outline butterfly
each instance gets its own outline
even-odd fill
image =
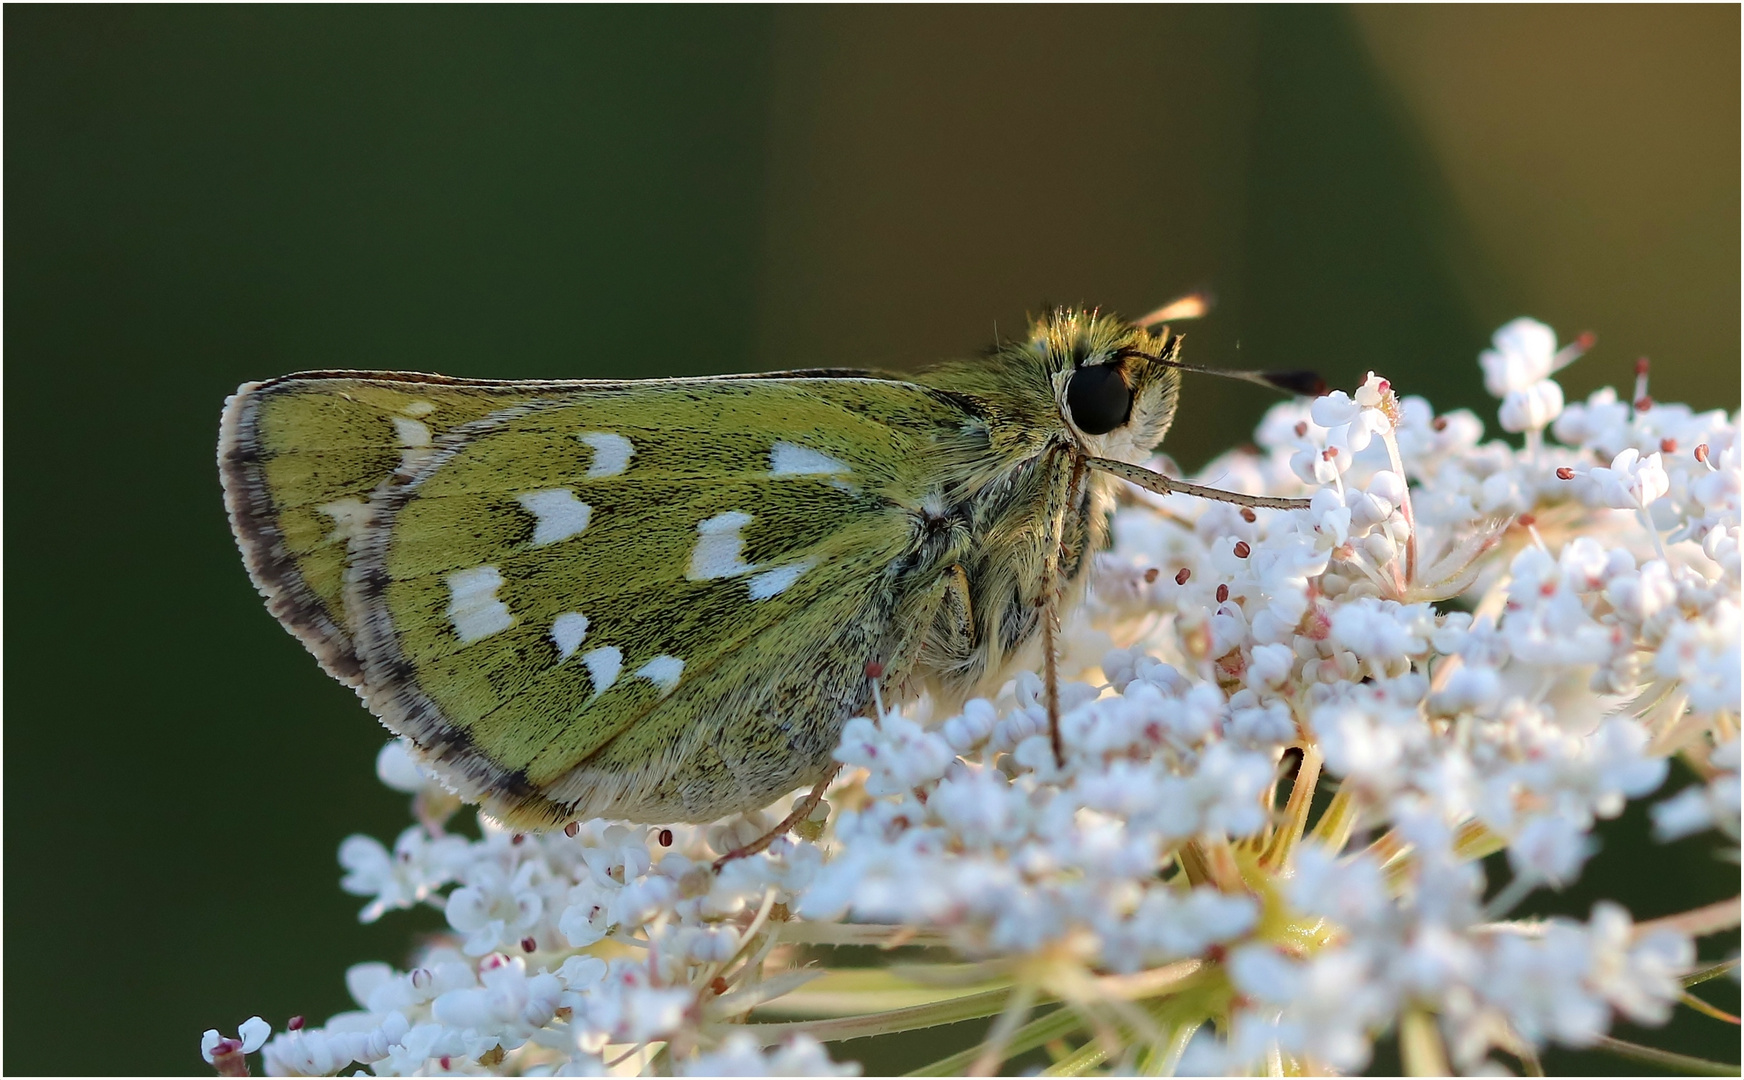
[[[1121,484],[1286,509],[1306,501],[1236,495],[1172,480],[1144,467],[1175,417],[1183,362],[1164,310],[1132,323],[1094,310],[1055,309],[982,356],[907,374],[838,370],[628,381],[483,381],[398,372],[311,371],[244,385],[225,404],[218,454],[226,507],[249,574],[275,616],[454,792],[512,828],[548,828],[598,816],[638,822],[706,821],[754,808],[833,773],[832,753],[847,719],[867,713],[880,689],[902,701],[925,693],[944,711],[996,690],[1017,669],[1042,665],[1058,755],[1056,643],[1060,613],[1080,600]],[[1309,374],[1217,372],[1309,393]]]

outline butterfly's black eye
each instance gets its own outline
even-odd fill
[[[1132,401],[1131,393],[1118,365],[1102,364],[1079,367],[1072,375],[1067,387],[1066,400],[1074,424],[1085,434],[1098,435],[1106,433],[1126,423],[1130,416]]]

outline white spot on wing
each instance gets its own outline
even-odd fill
[[[792,565],[781,567],[756,574],[749,579],[749,595],[752,600],[763,600],[778,595],[790,588],[800,576],[815,565],[815,561],[808,560]]]
[[[698,527],[698,541],[692,553],[686,577],[697,581],[736,576],[754,571],[754,567],[742,561],[743,539],[739,532],[754,519],[744,512],[733,511],[717,515],[700,523]]]
[[[615,647],[602,647],[582,655],[582,662],[586,667],[594,686],[593,697],[597,697],[614,684],[621,670],[622,664],[622,652]]]
[[[400,473],[409,475],[416,471],[417,467],[431,455],[433,439],[429,428],[421,421],[400,416],[391,417],[401,451]]]
[[[432,413],[436,410],[436,404],[427,400],[419,399],[408,404],[400,410],[403,415],[415,418],[421,418]]]
[[[817,475],[848,474],[852,471],[848,465],[828,455],[810,448],[784,441],[778,441],[773,445],[770,455],[770,470],[772,475]]]
[[[591,506],[579,501],[570,489],[558,488],[527,493],[517,497],[517,501],[537,518],[533,541],[535,545],[551,544],[579,534],[587,527],[591,516]]]
[[[594,450],[593,460],[586,474],[587,479],[596,479],[621,474],[626,470],[635,450],[630,440],[618,434],[602,432],[588,432],[578,435],[579,440]]]
[[[462,643],[469,644],[504,630],[513,625],[514,619],[503,602],[496,598],[495,592],[503,582],[499,569],[491,564],[475,568],[452,572],[445,579],[453,595],[446,611]]]
[[[670,655],[660,655],[645,663],[635,674],[650,681],[665,694],[671,693],[678,683],[685,665],[683,660]]]
[[[559,652],[561,660],[567,660],[576,650],[585,637],[589,621],[586,617],[578,612],[566,612],[556,617],[551,630],[551,637]]]
[[[363,532],[369,521],[369,508],[361,498],[345,498],[316,506],[319,512],[333,519],[335,525],[326,539],[346,542]]]
[[[431,445],[432,436],[428,426],[418,420],[396,416],[392,418],[399,444],[403,448],[419,448]]]

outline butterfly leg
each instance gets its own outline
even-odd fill
[[[716,859],[711,868],[718,873],[730,861],[757,854],[765,850],[777,839],[785,835],[801,822],[807,819],[822,800],[829,785],[840,771],[841,763],[835,763],[817,783],[810,792],[799,800],[790,814],[770,830],[750,843],[734,849]]]
[[[921,670],[943,675],[956,673],[974,661],[977,638],[971,588],[967,574],[960,564],[953,563],[942,574],[923,610],[924,625],[928,627],[920,652]]]
[[[1075,457],[1062,493],[1056,487],[1055,492],[1060,501],[1050,509],[1049,520],[1050,533],[1043,562],[1043,582],[1039,599],[1042,609],[1042,627],[1044,658],[1044,696],[1048,714],[1050,743],[1057,767],[1063,769],[1065,765],[1060,728],[1060,705],[1057,639],[1060,627],[1060,608],[1062,593],[1061,566],[1065,552],[1065,522],[1067,512],[1079,502],[1088,466],[1084,458]]]

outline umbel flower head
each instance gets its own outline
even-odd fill
[[[1675,760],[1698,781],[1650,807],[1660,840],[1703,834],[1735,860],[1739,836],[1740,467],[1737,417],[1602,391],[1569,406],[1552,376],[1592,342],[1560,348],[1548,326],[1516,319],[1481,358],[1485,381],[1523,447],[1484,437],[1473,413],[1440,413],[1373,374],[1352,392],[1272,408],[1249,449],[1219,457],[1204,472],[1226,487],[1311,500],[1307,510],[1257,510],[1133,491],[1116,511],[1091,596],[1062,632],[1062,763],[1052,751],[1041,679],[1031,672],[947,718],[918,707],[850,721],[835,756],[845,767],[823,808],[764,852],[711,869],[713,858],[763,834],[785,807],[698,827],[636,828],[599,821],[549,835],[513,835],[483,823],[476,841],[444,828],[456,806],[392,744],[382,754],[383,781],[413,794],[418,821],[388,847],[360,836],[342,844],[343,889],[365,898],[364,921],[419,904],[442,909],[452,931],[418,945],[406,969],[360,962],[345,976],[357,1009],[273,1035],[262,1051],[266,1072],[819,1075],[855,1073],[853,1040],[984,1017],[984,1038],[928,1071],[989,1073],[1046,1046],[1061,1072],[1271,1073],[1363,1070],[1378,1038],[1396,1035],[1406,1069],[1419,1075],[1532,1067],[1546,1045],[1630,1049],[1608,1035],[1614,1023],[1663,1024],[1691,984],[1736,962],[1698,958],[1697,939],[1738,924],[1738,899],[1690,897],[1686,914],[1639,924],[1620,904],[1600,902],[1587,919],[1507,920],[1526,895],[1573,884],[1596,849],[1597,824],[1660,790]],[[835,968],[836,946],[908,946],[900,965]],[[264,1028],[205,1040],[232,1060],[261,1044]],[[1480,860],[1501,851],[1509,870],[1493,881]]]

